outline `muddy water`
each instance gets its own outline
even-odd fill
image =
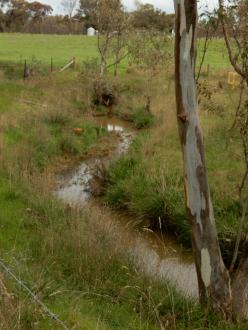
[[[94,117],[94,122],[101,127],[106,128],[108,132],[115,134],[118,141],[114,150],[112,150],[111,154],[91,158],[83,162],[76,168],[62,175],[58,178],[59,188],[56,193],[57,197],[62,200],[66,203],[73,207],[83,207],[86,201],[90,199],[91,195],[90,187],[90,183],[93,178],[95,172],[102,166],[107,166],[115,158],[126,152],[134,135],[134,131],[126,129],[131,126],[127,124],[128,123],[123,124],[123,122],[117,119],[113,118],[109,119],[104,117]]]
[[[157,278],[170,280],[168,281],[175,286],[175,288],[186,296],[197,299],[198,295],[197,278],[194,264],[193,264],[191,255],[185,253],[170,237],[164,235],[160,237],[161,242],[157,236],[153,236],[157,234],[152,233],[148,236],[141,231],[139,237],[134,240],[134,249],[132,252],[137,265],[145,273]]]
[[[124,215],[108,210],[112,221],[118,222],[123,228],[123,230],[130,230],[130,235],[129,244],[127,248],[127,252],[141,271],[153,277],[169,280],[178,290],[185,295],[196,299],[198,295],[196,272],[191,255],[182,250],[169,236],[157,234],[146,228],[140,229],[133,229],[133,225],[127,227],[127,223],[132,224],[137,220],[130,216]],[[101,117],[93,119],[97,125],[104,127],[110,132],[115,135],[118,142],[116,146],[111,153],[111,155],[98,156],[87,160],[83,162],[77,167],[67,173],[62,175],[58,179],[59,187],[56,193],[57,197],[73,207],[82,208],[87,207],[87,203],[98,203],[91,197],[90,182],[98,168],[102,163],[106,166],[115,158],[126,152],[135,134],[128,123],[112,118]]]

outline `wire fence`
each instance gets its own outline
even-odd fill
[[[63,62],[54,60],[51,56],[50,61],[42,61],[34,57],[35,58],[17,60],[16,62],[6,61],[0,61],[0,70],[4,72],[8,78],[23,78],[25,79],[31,76],[40,76],[49,74],[54,72],[62,72],[67,69],[74,69],[78,67],[76,64],[76,60],[75,56]]]
[[[26,284],[16,276],[8,266],[0,259],[0,266],[10,278],[12,278],[23,290],[27,292],[34,302],[41,307],[45,314],[49,317],[54,321],[58,323],[61,327],[62,328],[66,330],[70,330],[69,329],[66,325],[58,316],[48,309],[48,308],[39,298],[36,294],[32,292]]]

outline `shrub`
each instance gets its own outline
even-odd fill
[[[143,107],[141,107],[134,110],[133,120],[134,124],[134,125],[137,129],[146,128],[150,127],[154,122],[154,116],[150,113],[146,111]]]

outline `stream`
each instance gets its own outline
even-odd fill
[[[133,228],[134,226],[126,226],[129,224],[137,223],[137,219],[129,215],[124,214],[108,209],[108,214],[110,214],[111,221],[119,223],[119,235],[128,231],[129,239],[127,249],[127,253],[134,261],[140,271],[155,278],[164,279],[170,282],[177,290],[177,291],[190,298],[198,298],[197,276],[191,254],[186,252],[169,235],[154,232],[147,228]],[[94,176],[94,174],[103,163],[106,168],[115,159],[127,151],[130,144],[136,133],[127,122],[115,118],[97,117],[93,119],[97,125],[106,128],[110,134],[115,134],[117,141],[116,146],[110,154],[98,156],[85,160],[78,166],[58,176],[58,188],[55,194],[61,200],[72,207],[79,208],[87,208],[88,203],[95,203],[99,208],[104,207],[92,196],[90,183]]]

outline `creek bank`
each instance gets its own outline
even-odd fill
[[[114,209],[119,209],[139,218],[149,224],[149,228],[159,231],[162,226],[163,231],[170,233],[182,244],[187,248],[191,248],[191,241],[190,228],[186,220],[183,185],[183,180],[180,174],[180,165],[176,164],[171,161],[172,166],[168,169],[166,161],[161,156],[160,146],[154,144],[155,139],[148,133],[138,136],[130,148],[128,154],[122,156],[111,164],[107,172],[104,200]],[[234,218],[238,223],[240,209],[236,203],[232,210],[231,201],[219,198],[213,193],[215,202],[214,206],[221,250],[225,264],[229,267],[232,259],[236,238],[236,229],[225,223],[225,216],[233,217],[233,223],[235,223]],[[243,234],[242,241],[240,247],[238,264],[242,257],[246,255],[248,250],[248,244],[247,235]],[[168,154],[172,153],[170,148]]]
[[[186,296],[197,299],[198,295],[197,281],[194,263],[190,254],[183,251],[182,246],[178,245],[168,236],[164,234],[159,234],[148,228],[139,226],[135,228],[135,224],[140,221],[135,217],[106,208],[97,199],[93,198],[92,189],[92,185],[94,185],[94,196],[96,193],[96,178],[104,177],[104,175],[99,175],[99,171],[103,171],[109,167],[113,160],[118,159],[121,155],[125,154],[135,134],[128,123],[122,121],[114,118],[110,119],[105,117],[98,117],[94,119],[98,125],[105,127],[108,131],[116,134],[118,143],[112,153],[108,155],[104,155],[87,159],[74,169],[64,173],[58,177],[59,186],[55,194],[60,199],[71,207],[80,209],[87,208],[93,203],[94,207],[100,208],[102,213],[107,213],[111,221],[115,222],[119,224],[119,232],[124,234],[127,230],[129,234],[127,249],[128,256],[135,261],[134,262],[139,270],[155,278],[163,278],[169,280],[175,288]],[[103,184],[99,182],[99,188]]]

